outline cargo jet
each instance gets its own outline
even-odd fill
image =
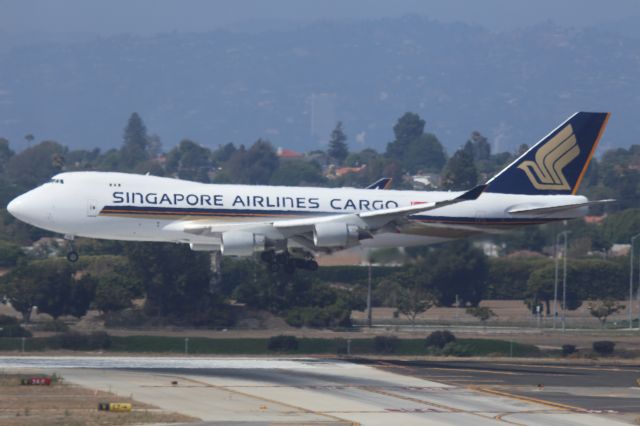
[[[613,200],[590,201],[585,197],[576,194],[608,120],[609,113],[580,112],[573,115],[485,184],[464,192],[387,190],[388,180],[383,179],[364,189],[207,184],[154,176],[107,172],[71,172],[58,174],[48,182],[12,200],[7,208],[12,215],[29,224],[64,235],[70,242],[69,261],[76,261],[79,255],[72,249],[75,236],[104,239],[185,243],[194,250],[232,256],[252,256],[257,251],[273,272],[281,268],[289,272],[299,268],[314,270],[318,267],[313,254],[332,252],[356,246],[393,247],[424,245],[486,233],[492,233],[518,226],[540,224],[584,216],[590,205]]]

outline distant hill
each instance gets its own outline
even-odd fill
[[[472,129],[481,131],[500,150],[512,150],[521,143],[534,143],[568,115],[576,110],[608,110],[614,113],[603,144],[608,147],[625,146],[638,142],[640,95],[640,40],[589,29],[571,29],[550,23],[515,31],[498,33],[466,24],[446,24],[418,17],[368,21],[332,21],[280,32],[236,33],[221,31],[194,34],[172,33],[149,37],[117,36],[85,42],[59,41],[0,49],[0,134],[19,147],[26,133],[33,133],[37,139],[51,138],[75,148],[119,147],[122,130],[131,111],[139,112],[152,133],[158,134],[167,148],[186,136],[209,147],[228,142],[249,144],[262,136],[277,145],[303,151],[320,147],[336,120],[343,120],[352,148],[371,146],[381,150],[392,137],[392,125],[406,111],[418,112],[451,153],[465,142]]]

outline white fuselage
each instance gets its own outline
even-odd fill
[[[205,221],[216,224],[220,231],[258,227],[282,220],[321,217],[371,210],[378,210],[449,199],[461,193],[440,192],[274,186],[259,186],[224,184],[206,184],[153,176],[106,172],[71,172],[57,175],[51,181],[16,198],[8,207],[13,215],[32,225],[65,235],[118,240],[180,242],[201,245],[215,244],[210,236],[187,232],[176,223]],[[423,245],[517,226],[578,217],[586,214],[586,207],[549,215],[514,216],[508,212],[516,207],[531,209],[553,205],[585,203],[586,197],[570,195],[528,195],[485,193],[475,200],[462,202],[427,212],[410,216],[407,221],[394,229],[374,234],[372,239],[361,240],[363,245],[379,247]]]

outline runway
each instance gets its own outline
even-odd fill
[[[340,425],[448,425],[471,424],[475,426],[506,424],[531,425],[611,425],[627,423],[633,416],[623,417],[617,412],[594,413],[584,408],[548,399],[540,392],[530,397],[526,392],[514,393],[508,388],[511,378],[526,376],[531,368],[504,365],[489,375],[492,363],[462,364],[433,362],[425,365],[384,361],[347,362],[342,360],[303,358],[278,359],[270,358],[230,358],[146,357],[0,357],[0,370],[34,370],[59,373],[68,381],[92,389],[106,390],[157,406],[165,410],[178,412],[201,419],[204,425],[258,425],[277,424]],[[533,393],[535,388],[525,382],[514,385],[528,387]],[[640,403],[640,391],[627,390],[637,395],[634,401]],[[510,378],[497,384],[496,376]]]

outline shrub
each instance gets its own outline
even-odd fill
[[[75,332],[68,332],[60,335],[59,337],[60,347],[64,349],[73,350],[95,350],[108,349],[111,345],[111,337],[105,332],[100,331],[96,332],[93,332],[89,334],[83,334]]]
[[[451,356],[466,357],[470,356],[475,355],[475,351],[471,344],[462,342],[451,341],[444,346],[442,350],[442,355]]]
[[[567,356],[572,354],[576,352],[576,346],[572,344],[565,344],[563,345],[562,346],[562,354],[563,356]]]
[[[38,329],[42,331],[57,332],[65,332],[69,330],[69,326],[61,320],[57,319],[46,321],[38,325]]]
[[[150,318],[146,316],[142,310],[134,309],[127,309],[119,312],[112,312],[105,315],[105,327],[110,328],[133,328],[142,327],[148,325],[150,321]]]
[[[337,338],[336,340],[335,338],[336,349],[336,353],[340,355],[343,355],[348,354],[348,341],[342,338]]]
[[[299,344],[298,340],[295,336],[289,335],[280,335],[276,336],[273,336],[269,338],[267,345],[268,350],[280,352],[293,352],[298,350]]]
[[[593,350],[599,354],[602,355],[609,355],[613,353],[615,347],[615,343],[611,341],[597,341],[593,343]]]
[[[436,347],[440,349],[444,348],[446,344],[447,344],[456,340],[455,336],[450,332],[446,330],[438,330],[433,332],[426,338],[425,343],[425,347],[429,348],[432,347]]]
[[[15,317],[7,315],[0,315],[0,327],[5,326],[14,325],[18,325],[18,319]]]
[[[351,310],[343,304],[338,303],[322,307],[299,307],[288,310],[285,320],[289,325],[296,327],[302,327],[302,326],[319,328],[332,327],[351,327],[351,322],[350,318]]]
[[[376,353],[387,354],[394,353],[397,351],[399,344],[399,339],[395,336],[376,336],[373,341],[374,350]]]
[[[4,325],[0,325],[0,337],[31,337],[32,333],[28,330],[17,324]]]

